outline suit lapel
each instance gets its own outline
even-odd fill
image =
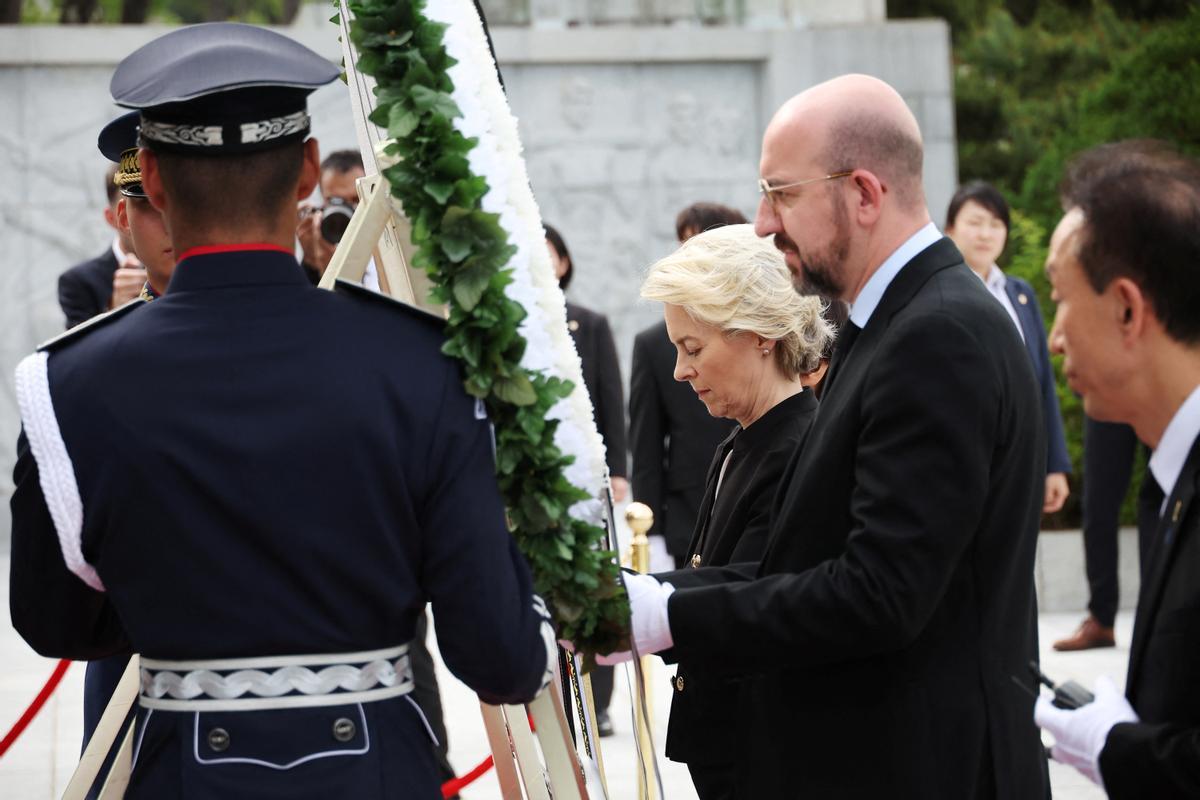
[[[1197,492],[1196,482],[1200,468],[1200,437],[1194,443],[1162,515],[1156,527],[1150,551],[1150,564],[1144,575],[1144,579],[1140,592],[1131,647],[1127,683],[1127,691],[1134,686],[1159,607],[1164,587],[1181,540],[1190,533],[1185,523]]]
[[[822,393],[823,405],[827,402],[833,392],[834,381],[838,379],[843,386],[847,383],[837,377],[848,368],[850,345],[858,354],[853,361],[858,361],[871,352],[875,343],[883,336],[891,317],[907,305],[923,285],[938,271],[962,262],[961,254],[950,239],[944,237],[919,253],[899,271],[887,288],[867,324],[847,347],[836,349]]]
[[[698,514],[692,538],[687,551],[689,559],[700,552],[699,548],[709,523],[715,501],[715,485],[720,474],[721,466],[732,445],[732,441],[738,433],[739,428],[735,428],[718,446],[706,477],[704,494]]]

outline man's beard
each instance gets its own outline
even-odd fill
[[[835,230],[834,239],[819,252],[804,252],[783,232],[775,234],[774,241],[778,249],[795,253],[800,265],[798,272],[793,273],[793,286],[798,294],[806,296],[814,295],[827,300],[841,299],[844,289],[841,278],[849,252],[850,242],[848,213],[843,205],[835,202],[832,213]]]

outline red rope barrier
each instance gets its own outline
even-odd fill
[[[494,764],[493,757],[489,755],[473,769],[464,775],[455,778],[442,784],[442,798],[450,798],[456,795],[459,791],[472,783],[492,768]]]
[[[493,756],[489,755],[475,767],[467,773],[445,782],[442,786],[442,795],[444,799],[452,798],[462,789],[474,782],[494,766]],[[536,732],[536,728],[532,714],[527,711],[527,719],[532,732]]]
[[[38,694],[26,710],[0,742],[0,756],[2,756],[20,736],[39,712],[56,689],[71,664],[71,660],[63,659],[58,662],[50,676]]]

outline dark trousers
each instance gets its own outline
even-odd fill
[[[1086,417],[1084,447],[1083,530],[1086,570],[1090,591],[1089,612],[1105,627],[1113,627],[1118,606],[1118,534],[1120,509],[1129,485],[1138,440],[1131,427],[1124,424],[1099,422]]]
[[[428,622],[427,614],[423,613],[419,616],[415,635],[409,649],[410,662],[413,670],[414,688],[411,696],[423,712],[438,742],[436,749],[436,758],[443,782],[456,776],[448,760],[448,741],[433,660],[426,642]]]
[[[88,662],[85,671],[84,698],[84,731],[82,749],[86,748],[127,666],[131,655],[125,654]],[[111,748],[93,785],[87,794],[88,800],[92,800],[97,797],[115,757],[116,747]]]
[[[590,673],[593,696],[596,713],[606,712],[610,704],[614,689],[614,668],[610,666],[602,666],[598,665]]]
[[[735,769],[733,764],[687,764],[699,800],[733,800],[735,787]]]

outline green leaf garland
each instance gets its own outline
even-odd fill
[[[424,0],[362,0],[352,3],[351,39],[359,55],[358,70],[375,78],[377,104],[369,119],[394,138],[385,151],[402,159],[383,171],[412,226],[415,266],[426,271],[434,286],[432,299],[448,304],[447,340],[442,350],[462,363],[466,391],[484,401],[495,428],[497,477],[507,508],[509,526],[532,569],[536,589],[553,613],[561,635],[586,651],[601,652],[628,649],[628,604],[611,551],[600,550],[604,532],[569,515],[569,507],[589,496],[564,478],[564,468],[572,461],[553,443],[558,422],[547,417],[552,405],[572,392],[571,382],[532,372],[519,365],[527,344],[517,331],[526,311],[504,293],[512,274],[506,265],[516,251],[496,215],[482,211],[481,200],[489,189],[483,177],[472,175],[467,157],[476,140],[463,137],[452,123],[462,113],[452,98],[454,87],[446,71],[455,63],[443,46],[444,25],[424,17]]]

